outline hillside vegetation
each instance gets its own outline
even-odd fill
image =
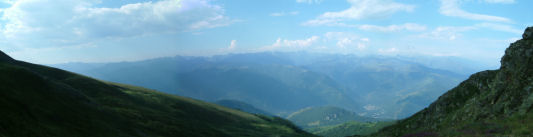
[[[328,106],[324,106],[322,107],[311,107],[300,110],[289,115],[287,119],[293,122],[298,126],[303,128],[304,130],[319,136],[332,137],[343,137],[351,135],[367,135],[376,132],[382,128],[386,126],[390,125],[394,123],[394,121],[383,119],[377,119],[368,117],[360,116],[359,114],[340,108]]]
[[[165,94],[157,91],[121,84],[105,82],[57,69],[44,66],[17,61],[0,52],[0,136],[4,137],[19,136],[23,137],[36,136],[56,136],[99,137],[166,136],[314,136],[299,129],[291,123],[281,118],[256,115],[184,97]]]
[[[528,27],[525,32],[522,39],[513,43],[506,49],[505,54],[501,60],[501,65],[500,69],[480,72],[473,75],[458,86],[441,96],[427,108],[406,119],[400,121],[392,126],[385,128],[381,131],[371,136],[533,136],[533,96],[533,27]]]
[[[306,131],[313,133],[313,134],[325,137],[344,137],[352,135],[367,135],[378,132],[381,129],[387,126],[391,125],[395,123],[395,121],[388,121],[368,122],[364,122],[351,121],[337,125],[327,126],[318,127],[314,128],[306,129]]]
[[[232,100],[220,100],[213,103],[226,107],[242,111],[247,112],[253,114],[258,114],[270,116],[274,116],[274,115],[270,113],[259,109],[251,105],[240,101]]]
[[[356,113],[341,108],[328,106],[322,107],[311,107],[300,110],[289,115],[287,118],[298,126],[306,129],[325,126],[329,126],[341,124],[350,121],[357,121],[364,122],[373,121],[377,121],[377,119],[366,117],[360,116]]]

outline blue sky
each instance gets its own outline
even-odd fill
[[[0,0],[0,49],[17,59],[37,63],[49,64],[71,62],[107,62],[139,60],[158,57],[180,55],[206,55],[274,51],[300,51],[368,55],[400,56],[456,56],[496,65],[510,43],[520,38],[524,28],[533,24],[533,14],[529,13],[533,1],[527,0],[341,0],[161,0],[157,1],[133,0]]]

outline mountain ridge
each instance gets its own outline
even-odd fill
[[[288,52],[247,53],[222,55],[210,57],[202,57],[182,56],[154,59],[136,62],[93,64],[73,64],[55,65],[57,67],[104,80],[142,86],[173,94],[190,97],[210,102],[214,102],[222,99],[239,100],[276,115],[283,117],[293,112],[306,107],[325,106],[336,106],[371,117],[388,118],[403,118],[411,115],[425,107],[445,91],[456,85],[468,77],[450,71],[431,68],[420,64],[393,57],[367,56],[332,54]],[[385,101],[379,101],[386,97]]]
[[[497,70],[489,70],[476,73],[456,87],[442,95],[428,107],[408,118],[400,121],[396,124],[386,128],[371,136],[506,136],[510,135],[519,136],[529,136],[533,135],[531,130],[533,119],[533,41],[533,27],[526,28],[522,39],[510,44],[501,60],[501,67]]]
[[[11,62],[15,60],[3,52],[1,50],[0,52],[0,62]]]
[[[251,114],[194,99],[167,94],[144,88],[97,80],[84,76],[54,68],[13,60],[8,62],[0,61],[0,121],[0,136],[78,136],[82,137],[107,136],[125,137],[138,136],[314,136],[298,128],[288,121],[281,118]]]

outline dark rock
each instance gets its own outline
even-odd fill
[[[504,55],[501,60],[501,65],[500,69],[480,72],[471,76],[456,87],[441,96],[428,107],[412,116],[382,130],[373,136],[432,136],[421,131],[434,132],[446,136],[458,136],[454,132],[460,133],[460,136],[476,136],[480,134],[508,136],[517,136],[519,129],[516,127],[527,126],[521,119],[515,119],[518,117],[533,116],[533,27],[528,27],[523,34],[523,39],[517,41],[511,44],[506,50]],[[533,131],[528,130],[524,132],[519,131],[523,135],[528,134],[532,135]],[[490,124],[486,123],[487,121],[495,123]],[[467,124],[467,126],[456,126]]]
[[[1,51],[0,52],[0,62],[10,62],[15,60],[9,56],[8,55]]]
[[[530,27],[526,28],[526,29],[523,35],[522,34],[523,38],[524,39],[529,39],[533,38],[532,36],[533,34],[533,27]]]

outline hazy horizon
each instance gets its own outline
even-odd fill
[[[492,65],[497,64],[505,49],[512,42],[520,38],[524,28],[533,23],[533,15],[521,14],[527,12],[531,1],[517,0],[439,0],[425,1],[365,0],[337,0],[333,1],[313,0],[240,1],[222,0],[169,0],[147,1],[142,0],[130,1],[71,0],[45,1],[23,0],[2,0],[0,4],[0,42],[0,49],[17,59],[36,63],[53,64],[72,62],[108,62],[131,61],[180,55],[191,56],[204,56],[237,53],[271,52],[295,52],[299,51],[342,54],[393,56],[445,56],[458,57],[482,62]]]

